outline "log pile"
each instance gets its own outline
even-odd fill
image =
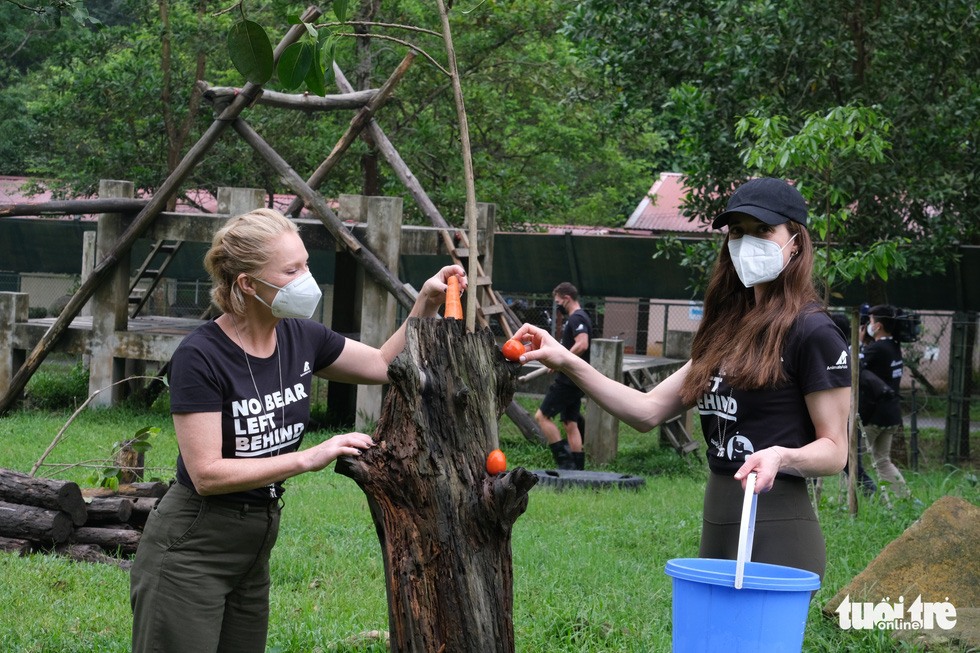
[[[33,551],[53,551],[79,561],[109,563],[126,569],[132,564],[128,558],[135,554],[145,521],[158,500],[167,490],[167,484],[156,482],[123,483],[114,491],[107,488],[80,489],[75,482],[61,480],[36,478],[15,470],[0,468],[0,551],[24,555]]]

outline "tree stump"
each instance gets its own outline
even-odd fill
[[[513,396],[519,364],[505,361],[488,328],[469,335],[460,320],[410,319],[408,323],[405,349],[389,366],[390,385],[374,437],[376,445],[358,457],[344,456],[337,461],[336,471],[353,479],[366,494],[382,548],[385,570],[392,652],[400,653],[512,653],[515,649],[513,626],[513,572],[510,540],[513,524],[528,506],[528,492],[538,479],[522,467],[491,477],[486,470],[486,456],[498,446],[498,421]]]

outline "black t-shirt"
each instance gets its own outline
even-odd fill
[[[734,474],[750,453],[773,446],[799,448],[815,440],[816,434],[805,401],[805,396],[819,391],[851,385],[850,354],[840,331],[825,312],[802,313],[797,319],[787,338],[782,358],[786,380],[780,387],[747,391],[732,389],[723,373],[713,378],[712,386],[697,402],[704,436],[708,447],[707,456],[710,469],[719,474]]]
[[[883,337],[863,348],[863,359],[865,367],[888,385],[894,391],[894,396],[887,400],[876,403],[866,421],[872,425],[884,427],[902,424],[902,418],[899,394],[903,370],[902,350],[899,344],[890,337]]]
[[[242,348],[225,334],[213,320],[202,325],[184,338],[172,356],[168,373],[172,413],[221,412],[222,458],[268,457],[298,450],[310,416],[310,392],[313,373],[326,367],[337,359],[344,347],[345,338],[321,324],[310,320],[282,319],[276,327],[278,350],[267,358],[247,357]],[[223,500],[251,503],[266,501],[273,497],[271,486],[222,495]],[[180,454],[177,461],[177,481],[188,488],[195,489]],[[275,496],[282,494],[281,484],[276,484]]]
[[[588,315],[583,309],[579,308],[569,315],[563,326],[562,331],[561,343],[566,349],[570,349],[575,342],[576,336],[582,333],[587,334],[590,342],[592,338],[592,323]],[[559,372],[556,378],[556,382],[574,385],[574,382],[563,373]],[[589,347],[579,355],[587,362],[590,362],[590,355],[591,347]]]

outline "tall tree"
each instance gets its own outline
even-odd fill
[[[489,0],[463,12],[457,7],[450,15],[470,123],[478,200],[498,203],[498,220],[505,223],[623,224],[647,186],[665,145],[642,114],[618,112],[616,95],[598,87],[579,67],[561,27],[569,0],[521,0],[505,3]],[[108,24],[99,33],[79,28],[14,86],[20,97],[33,94],[19,124],[9,124],[11,133],[28,134],[45,144],[4,171],[66,180],[73,194],[92,192],[101,177],[133,179],[139,190],[149,192],[166,177],[167,161],[209,124],[209,115],[194,117],[193,81],[204,71],[213,85],[241,85],[225,53],[225,35],[235,14],[199,17],[196,0],[136,0],[130,25]],[[454,103],[447,77],[420,58],[377,119],[448,219],[461,222],[464,197]],[[299,172],[311,172],[328,153],[351,120],[349,113],[313,116],[256,105],[249,112],[249,121]],[[260,186],[272,193],[284,191],[275,174],[236,139],[226,137],[187,182],[187,187],[215,189],[219,185]],[[373,172],[369,147],[357,142],[320,189],[327,195],[366,192],[397,195],[405,193],[394,174],[382,164]],[[404,54],[403,46],[365,36],[338,39],[337,60],[361,85],[386,79]],[[439,29],[439,17],[432,3],[421,0],[368,0],[350,5],[356,18]],[[286,15],[296,9],[281,1],[261,5],[243,4],[247,16],[264,24],[273,38],[287,29]],[[438,56],[444,48],[437,38],[410,37]],[[382,27],[334,28],[358,34],[382,33]],[[407,221],[424,221],[411,202],[406,202]],[[283,91],[274,79],[266,87]]]
[[[868,3],[857,0],[792,0],[776,3],[769,0],[581,0],[569,16],[568,31],[577,44],[578,52],[606,75],[609,85],[622,89],[625,104],[640,111],[655,111],[660,128],[674,132],[679,167],[691,175],[694,189],[687,208],[691,217],[708,217],[724,204],[735,180],[745,177],[745,167],[737,152],[746,144],[734,133],[738,119],[753,112],[762,116],[786,115],[802,126],[806,115],[848,105],[872,107],[892,123],[892,152],[886,159],[837,180],[854,202],[854,215],[842,237],[855,247],[901,236],[915,241],[908,260],[911,271],[934,271],[948,261],[952,242],[978,239],[977,180],[980,166],[977,149],[980,123],[980,16],[971,0],[953,0],[936,3]],[[882,299],[880,278],[868,284],[872,299]]]

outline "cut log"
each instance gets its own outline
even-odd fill
[[[30,552],[31,547],[31,543],[29,540],[14,538],[0,537],[0,552],[13,553],[23,556]]]
[[[518,402],[512,401],[506,408],[506,414],[514,423],[525,438],[534,444],[544,447],[548,447],[548,441],[534,419]]]
[[[154,498],[144,498],[135,499],[132,513],[130,517],[127,521],[132,525],[141,527],[145,524],[148,517],[160,499]]]
[[[358,457],[344,456],[338,459],[336,471],[355,480],[365,493],[382,547],[389,608],[389,623],[392,652],[512,653],[514,649],[513,614],[513,571],[510,540],[514,522],[527,509],[528,492],[538,479],[522,467],[492,477],[486,470],[487,454],[498,447],[498,422],[513,394],[520,365],[504,360],[488,327],[469,335],[460,320],[409,319],[405,347],[388,368],[391,383],[374,436],[376,444]]]
[[[0,536],[24,539],[46,543],[58,544],[67,540],[73,527],[71,518],[67,513],[59,511],[18,504],[14,504],[0,501]]]
[[[37,478],[15,470],[0,468],[0,501],[66,512],[76,526],[86,522],[86,505],[79,487],[76,483],[62,480]]]
[[[93,488],[85,488],[81,490],[84,497],[98,497],[121,496],[133,498],[146,497],[161,499],[170,487],[166,484],[161,482],[141,482],[139,483],[122,483],[114,490],[105,487]]]
[[[88,506],[88,520],[85,525],[128,522],[131,516],[134,508],[134,500],[124,497],[93,497]]]
[[[141,532],[133,529],[117,528],[83,527],[74,530],[69,541],[75,544],[94,544],[111,553],[118,551],[124,554],[135,554],[141,537]]]
[[[122,559],[106,555],[100,546],[93,544],[62,544],[55,548],[56,553],[69,558],[75,561],[92,563],[105,564],[117,567],[124,570],[131,570],[134,561],[126,559]]]

